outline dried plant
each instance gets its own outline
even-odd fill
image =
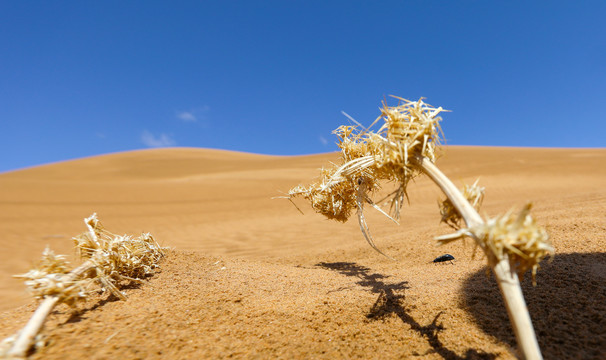
[[[139,282],[153,272],[161,258],[165,255],[164,250],[148,232],[138,237],[115,235],[104,229],[97,217],[95,213],[84,220],[89,231],[73,238],[84,264],[72,270],[63,255],[55,255],[48,247],[43,253],[42,259],[34,269],[17,277],[24,278],[31,294],[42,302],[28,323],[17,335],[6,340],[4,353],[0,353],[0,357],[17,358],[24,358],[41,329],[46,318],[57,304],[63,303],[75,309],[77,303],[86,300],[89,295],[96,290],[108,290],[115,296],[124,300],[125,296],[118,288],[119,281],[132,281]]]
[[[453,229],[458,230],[461,228],[461,224],[462,218],[457,209],[450,200],[447,198],[439,204],[441,217],[442,215],[441,221],[452,227]],[[479,178],[472,186],[464,185],[462,192],[463,196],[473,207],[477,212],[483,203],[485,188],[478,186]]]
[[[341,150],[342,165],[322,170],[320,180],[308,187],[298,186],[289,191],[289,198],[302,197],[310,201],[313,209],[331,219],[343,222],[347,220],[354,209],[356,209],[361,230],[369,244],[377,251],[386,256],[375,246],[363,213],[364,205],[368,204],[396,222],[400,215],[400,210],[407,195],[406,188],[409,182],[421,172],[414,164],[415,157],[424,157],[435,161],[440,138],[441,129],[439,125],[441,118],[436,115],[445,110],[426,104],[421,100],[414,102],[398,98],[404,103],[389,108],[384,102],[381,114],[372,125],[383,119],[384,123],[376,133],[365,129],[359,130],[354,126],[341,126],[334,132],[339,138],[338,146]],[[397,188],[389,196],[391,217],[371,200],[370,194],[380,189],[380,181],[389,181],[397,184]]]
[[[87,260],[94,265],[90,275],[119,298],[124,299],[124,295],[116,288],[115,283],[123,280],[138,282],[146,276],[151,274],[156,267],[159,260],[164,256],[164,252],[150,233],[144,233],[137,238],[127,235],[117,235],[105,230],[94,213],[91,217],[84,219],[89,231],[73,238],[75,245],[79,252],[82,259]]]
[[[442,243],[447,243],[467,237],[478,238],[497,259],[507,256],[513,270],[522,278],[526,271],[532,270],[532,277],[533,285],[536,285],[536,274],[540,263],[546,256],[554,254],[554,250],[550,242],[547,232],[541,227],[537,225],[535,219],[530,215],[531,203],[528,203],[516,216],[511,210],[504,215],[489,219],[485,222],[468,229],[461,229],[453,234],[435,238]]]
[[[530,204],[515,218],[511,213],[494,219],[483,220],[477,211],[484,198],[484,188],[478,186],[478,182],[464,188],[462,194],[435,165],[441,140],[440,113],[444,111],[441,107],[435,108],[420,100],[410,101],[396,97],[401,102],[396,106],[391,107],[383,103],[381,114],[368,129],[359,126],[341,126],[334,132],[339,138],[338,145],[341,151],[341,164],[323,170],[319,181],[307,187],[300,185],[289,191],[288,198],[302,197],[310,201],[313,209],[331,219],[345,222],[355,208],[363,235],[373,248],[383,254],[374,244],[363,214],[364,204],[369,204],[393,220],[399,219],[400,210],[407,195],[407,186],[414,177],[422,173],[428,175],[448,197],[440,205],[441,220],[458,231],[454,234],[437,238],[441,244],[468,236],[473,238],[478,246],[483,250],[499,284],[523,357],[530,359],[541,359],[541,354],[521,291],[518,276],[531,268],[534,276],[541,260],[548,254],[553,254],[553,249],[545,231],[536,224],[529,213]],[[383,211],[371,198],[384,181],[395,183],[397,189],[386,197],[390,204],[390,215]],[[368,130],[380,120],[384,121],[377,132]],[[467,225],[462,229],[461,220]]]

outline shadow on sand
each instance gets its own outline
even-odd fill
[[[533,287],[531,279],[527,278],[522,281],[524,295],[543,355],[545,359],[606,359],[606,253],[574,253],[568,254],[556,255],[551,263],[547,261],[542,263],[537,275],[537,286]],[[461,298],[461,304],[475,319],[482,330],[515,348],[517,346],[498,287],[493,278],[488,278],[485,271],[479,271],[465,281]]]
[[[92,304],[78,309],[70,312],[70,315],[64,323],[77,323],[85,319],[87,313],[95,310],[108,304],[117,301],[121,299],[110,293],[106,298],[100,298],[104,294],[98,295],[99,299],[96,301],[92,301]],[[118,287],[120,291],[134,289],[139,289],[143,283],[137,282],[132,281],[124,284],[120,284]],[[57,309],[53,313],[58,313]]]
[[[444,329],[442,324],[438,324],[438,320],[442,313],[440,312],[436,315],[431,323],[423,326],[416,321],[406,310],[403,304],[405,298],[404,291],[409,288],[407,281],[395,283],[387,283],[385,280],[388,276],[376,273],[372,273],[370,268],[359,265],[355,263],[347,262],[323,263],[315,265],[338,272],[344,275],[357,278],[356,284],[365,288],[372,293],[378,294],[377,300],[370,308],[366,318],[373,320],[380,320],[394,313],[404,323],[410,326],[411,329],[427,340],[433,351],[446,359],[494,359],[497,355],[481,352],[470,348],[462,358],[453,351],[447,348],[439,339],[439,333]]]

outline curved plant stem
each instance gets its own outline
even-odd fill
[[[522,357],[527,360],[543,359],[541,353],[522,292],[517,274],[511,268],[507,255],[500,259],[487,249],[484,243],[479,239],[473,238],[486,255],[494,274],[503,297]],[[424,157],[418,157],[413,160],[441,189],[459,212],[469,228],[482,224],[483,220],[477,212],[463,196],[453,183],[429,160]]]
[[[45,298],[36,310],[33,315],[25,326],[18,334],[11,348],[6,354],[8,358],[15,359],[19,359],[26,358],[28,352],[34,342],[35,338],[40,331],[46,319],[56,305],[60,303],[60,298],[56,296],[50,296]],[[68,281],[74,280],[95,266],[91,261],[87,261],[69,273]]]

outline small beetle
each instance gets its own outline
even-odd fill
[[[449,254],[444,254],[434,259],[433,262],[434,263],[446,262],[449,261],[454,265],[455,264],[451,261],[455,259],[454,256],[453,256]]]

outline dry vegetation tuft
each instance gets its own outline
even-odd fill
[[[75,245],[79,252],[82,259],[90,261],[94,266],[88,274],[90,278],[95,279],[104,287],[111,291],[117,297],[124,299],[124,295],[116,288],[115,284],[120,281],[133,281],[137,282],[151,274],[165,253],[150,233],[144,233],[137,237],[126,235],[117,235],[105,230],[95,213],[91,217],[84,219],[89,231],[73,238]]]
[[[484,188],[478,186],[478,182],[459,191],[435,165],[442,134],[439,114],[444,111],[441,107],[436,108],[424,103],[422,99],[415,102],[396,97],[400,102],[391,108],[384,103],[380,115],[367,130],[359,126],[341,126],[334,132],[338,137],[342,163],[322,170],[320,180],[308,187],[298,186],[290,190],[288,198],[302,197],[310,201],[313,209],[331,219],[345,222],[356,208],[361,230],[365,238],[374,249],[383,254],[374,244],[363,214],[364,204],[369,204],[393,220],[399,219],[401,207],[407,195],[406,189],[411,179],[424,172],[440,187],[448,198],[440,204],[441,220],[458,231],[454,234],[436,238],[442,244],[468,236],[473,238],[478,246],[483,250],[500,286],[523,356],[527,358],[540,359],[541,355],[521,291],[517,274],[521,276],[528,270],[532,269],[533,281],[540,261],[554,250],[544,229],[537,225],[529,213],[531,206],[527,205],[517,217],[510,212],[503,216],[485,220],[477,212],[484,198]],[[387,196],[391,216],[384,212],[370,197],[385,181],[395,183],[397,189]],[[377,132],[368,130],[380,120],[384,120]],[[462,230],[462,219],[467,227]]]
[[[165,253],[149,232],[137,237],[116,235],[104,229],[97,217],[94,213],[84,221],[89,231],[73,238],[81,257],[86,262],[72,270],[63,255],[56,255],[49,248],[45,249],[41,260],[37,266],[26,274],[16,276],[24,279],[30,293],[36,298],[42,300],[40,305],[28,323],[18,334],[3,341],[0,347],[0,358],[24,358],[36,340],[46,318],[57,304],[63,303],[75,309],[78,302],[83,301],[94,291],[108,291],[122,300],[126,299],[118,287],[120,281],[138,282],[152,273]]]
[[[341,126],[334,132],[339,138],[338,146],[341,150],[341,163],[322,170],[320,180],[307,187],[299,185],[289,191],[289,198],[302,197],[309,201],[313,209],[331,219],[346,222],[355,208],[361,229],[366,239],[373,248],[381,253],[374,244],[363,214],[364,205],[368,204],[395,221],[399,219],[401,206],[407,197],[406,188],[410,181],[420,173],[420,169],[413,164],[416,157],[422,157],[435,161],[440,140],[441,129],[439,125],[441,118],[437,115],[446,110],[424,103],[422,99],[414,102],[399,98],[400,104],[391,108],[384,103],[381,114],[370,127],[383,119],[384,123],[376,133],[358,126]],[[379,189],[381,180],[396,183],[398,188],[389,195],[391,217],[372,200],[370,195]]]

